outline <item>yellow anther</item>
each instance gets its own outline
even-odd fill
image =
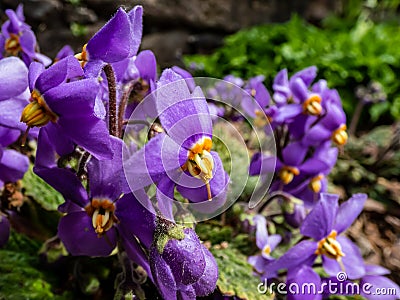
[[[90,204],[85,207],[86,212],[92,219],[92,225],[95,231],[99,237],[112,227],[113,224],[119,222],[114,213],[115,207],[113,202],[107,199],[93,199]]]
[[[48,107],[45,101],[38,91],[34,90],[31,95],[31,102],[24,109],[21,115],[20,121],[26,123],[28,127],[40,127],[46,125],[49,121],[55,122],[58,120],[58,116]]]
[[[186,170],[187,169],[192,176],[200,179],[206,184],[208,200],[212,199],[211,189],[209,183],[209,182],[213,177],[214,161],[212,156],[210,152],[212,144],[212,142],[210,138],[207,137],[202,139],[201,143],[196,143],[189,151],[188,155],[188,159],[182,169]]]
[[[312,94],[303,104],[303,112],[314,116],[317,116],[321,114],[322,110],[321,102],[322,100],[320,96],[316,94]]]
[[[336,230],[332,230],[332,232],[325,238],[319,241],[317,249],[315,253],[317,255],[324,255],[328,257],[339,261],[345,254],[342,251],[342,249],[340,243],[336,240],[337,234]]]
[[[269,256],[271,252],[271,248],[270,245],[266,245],[266,247],[265,245],[262,251],[262,253],[268,256]]]
[[[82,68],[85,66],[89,59],[89,56],[86,50],[87,44],[85,44],[82,48],[82,52],[75,55],[75,59],[76,57],[80,63]]]
[[[321,181],[324,177],[324,175],[320,174],[317,176],[313,177],[310,181],[309,185],[308,185],[311,190],[315,193],[319,193],[321,189]]]
[[[340,146],[345,145],[348,139],[348,135],[346,131],[347,127],[345,124],[342,124],[339,128],[334,131],[332,135],[332,140],[336,145]]]
[[[6,52],[10,55],[15,56],[17,56],[22,49],[20,44],[19,37],[18,35],[11,33],[9,38],[5,41],[4,47]]]
[[[300,172],[298,168],[289,166],[283,166],[278,175],[279,177],[285,185],[290,183],[294,178],[294,176],[296,176],[300,174]]]

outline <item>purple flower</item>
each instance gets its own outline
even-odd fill
[[[2,25],[0,39],[0,47],[3,49],[0,52],[0,58],[6,56],[19,56],[28,67],[32,61],[38,61],[47,66],[52,62],[48,57],[36,52],[37,44],[35,35],[28,25],[24,22],[23,10],[23,6],[20,4],[15,12],[9,8],[5,12],[9,19]]]
[[[125,171],[132,191],[157,182],[157,197],[160,204],[168,206],[164,209],[160,208],[167,218],[171,218],[170,201],[174,199],[174,192],[175,184],[181,194],[193,202],[199,202],[215,198],[213,205],[215,210],[215,204],[222,205],[225,200],[225,192],[229,179],[216,152],[211,151],[212,143],[212,121],[208,109],[207,103],[199,87],[191,94],[186,83],[180,76],[168,68],[163,73],[159,82],[158,88],[155,92],[155,101],[160,120],[165,132],[159,134],[153,138],[141,149],[128,159],[125,165]]]
[[[244,110],[250,117],[257,118],[261,118],[265,119],[264,111],[270,103],[271,99],[268,91],[263,83],[265,77],[261,75],[249,79],[247,83],[245,84],[244,89],[248,94],[244,94],[241,105]]]
[[[261,215],[256,215],[253,219],[256,225],[256,243],[257,247],[261,250],[261,253],[257,255],[248,257],[248,261],[261,276],[262,277],[268,267],[269,263],[271,263],[274,259],[270,254],[276,247],[281,241],[281,236],[276,234],[269,236],[267,229],[267,225],[265,217]]]
[[[317,68],[315,66],[311,66],[300,71],[294,74],[289,81],[288,74],[286,69],[281,70],[276,76],[273,83],[273,92],[274,90],[273,99],[277,106],[279,107],[291,102],[298,103],[300,100],[294,92],[293,94],[292,88],[295,81],[299,80],[303,83],[305,87],[308,87],[316,77]]]
[[[132,10],[127,13],[120,7],[117,12],[83,47],[82,52],[74,56],[81,62],[81,64],[85,71],[85,75],[90,76],[97,77],[106,63],[114,63],[122,61],[129,57],[136,55],[140,45],[142,34],[142,16],[143,10],[141,6],[135,6]]]
[[[16,151],[11,149],[7,149],[1,150],[0,146],[0,189],[5,183],[10,182],[15,182],[23,178],[24,174],[28,170],[29,166],[29,161],[28,157]]]
[[[182,240],[170,239],[165,246],[161,254],[154,245],[150,250],[150,263],[153,276],[161,294],[164,299],[196,299],[196,297],[206,296],[212,293],[215,289],[218,276],[218,268],[215,260],[211,253],[201,244],[194,230],[185,227],[184,232],[185,236]]]
[[[347,238],[339,235],[350,226],[362,210],[367,196],[364,194],[356,194],[339,207],[337,195],[321,193],[321,199],[314,207],[304,221],[300,229],[302,235],[313,238],[314,240],[305,240],[299,243],[292,248],[281,257],[270,265],[269,273],[279,269],[293,269],[305,265],[311,266],[319,254],[322,256],[323,265],[325,272],[332,276],[342,271],[346,272],[350,279],[358,279],[365,275],[365,270],[362,258],[359,249]]]
[[[60,155],[72,153],[75,144],[79,145],[96,157],[102,159],[109,159],[113,156],[108,131],[104,122],[93,115],[94,103],[98,89],[97,79],[87,79],[75,80],[84,75],[79,63],[73,56],[69,56],[45,70],[42,64],[32,63],[29,69],[29,85],[31,92],[30,102],[24,109],[21,115],[21,121],[28,126],[28,130],[33,127],[40,127],[37,156],[48,156],[49,149],[40,145],[51,143],[55,145],[56,152]]]
[[[374,265],[365,265],[366,273],[360,280],[361,291],[361,295],[369,300],[378,300],[382,299],[389,300],[394,300],[399,298],[400,292],[400,287],[395,283],[383,275],[386,275],[390,273],[390,271],[380,266]]]
[[[68,57],[66,56],[74,55],[74,52],[70,45],[65,45],[65,46],[60,49],[60,50],[56,55],[54,62],[57,62],[64,58]]]

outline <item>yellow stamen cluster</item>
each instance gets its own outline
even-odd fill
[[[332,231],[327,237],[323,239],[318,242],[318,247],[315,253],[317,255],[324,255],[330,258],[334,259],[338,261],[342,259],[340,258],[346,255],[342,252],[341,246],[337,240],[336,241],[337,233],[334,229]]]
[[[22,50],[19,39],[19,36],[15,34],[11,33],[9,38],[5,41],[5,43],[4,47],[6,52],[7,53],[12,56],[18,56],[19,52]]]
[[[267,245],[263,248],[262,253],[264,254],[268,256],[269,256],[271,252],[271,248],[270,245]]]
[[[332,140],[336,145],[340,146],[345,145],[348,139],[348,135],[346,131],[347,127],[345,124],[342,124],[339,128],[334,131],[332,135]]]
[[[85,66],[89,59],[88,54],[86,50],[87,44],[85,44],[82,48],[82,52],[75,55],[75,59],[76,57],[80,63],[82,68]]]
[[[285,185],[290,183],[293,179],[295,175],[296,176],[300,174],[300,172],[298,168],[289,166],[283,166],[278,175],[279,177]]]
[[[319,193],[321,189],[321,181],[324,177],[324,175],[320,174],[311,179],[309,184],[308,187],[315,193]]]
[[[50,121],[55,122],[58,120],[58,116],[48,107],[44,99],[37,90],[32,90],[30,102],[24,109],[22,112],[20,121],[26,123],[28,127],[35,127],[33,126],[39,127],[44,126]]]
[[[317,116],[321,114],[322,110],[321,102],[322,100],[320,96],[316,94],[312,94],[303,104],[303,112],[308,114],[310,115]]]
[[[92,199],[91,203],[86,206],[85,209],[86,213],[92,218],[92,225],[99,237],[105,233],[105,232],[111,228],[114,223],[118,223],[118,220],[114,214],[115,210],[115,206],[113,202],[107,199]]]
[[[188,160],[182,168],[185,170],[187,169],[192,176],[200,179],[206,184],[208,199],[211,200],[212,198],[209,182],[213,177],[212,170],[213,172],[214,164],[213,158],[210,153],[212,145],[212,140],[209,137],[203,138],[201,142],[195,144],[189,151],[188,156]]]

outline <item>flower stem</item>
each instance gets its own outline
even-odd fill
[[[122,137],[122,131],[124,120],[124,116],[127,103],[130,95],[133,89],[134,84],[130,84],[126,89],[124,93],[123,94],[121,101],[119,105],[118,112],[117,128],[118,136],[121,137]]]
[[[349,135],[353,135],[355,134],[357,125],[361,116],[361,113],[364,106],[364,102],[363,101],[359,101],[355,109],[349,128]]]
[[[117,105],[116,86],[116,82],[114,70],[110,64],[108,64],[104,66],[104,72],[105,72],[108,84],[109,98],[109,131],[110,135],[117,136],[118,132],[117,131],[118,127],[117,120]]]

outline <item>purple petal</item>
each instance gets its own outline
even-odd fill
[[[288,272],[287,281],[288,286],[292,285],[292,287],[298,287],[298,292],[297,290],[289,288],[288,293],[287,299],[294,300],[313,300],[322,299],[322,295],[319,293],[321,286],[321,279],[319,275],[309,266],[304,265],[297,269],[293,271]]]
[[[135,65],[139,71],[140,77],[148,81],[153,80],[154,82],[157,78],[157,64],[156,59],[154,53],[150,50],[144,50],[139,53],[136,58],[134,62]]]
[[[29,66],[29,71],[28,75],[29,87],[30,91],[33,91],[35,87],[36,82],[39,76],[44,72],[45,68],[46,67],[42,64],[37,62],[32,62]]]
[[[175,183],[168,177],[170,176],[163,176],[165,177],[161,178],[157,184],[156,196],[159,210],[163,217],[171,221],[172,222],[174,222],[173,209],[174,195],[175,187]]]
[[[360,282],[361,290],[361,295],[369,300],[392,300],[399,299],[400,291],[400,287],[395,283],[389,279],[385,277],[381,276],[373,276],[369,275],[363,277]]]
[[[68,56],[73,55],[74,55],[74,51],[71,47],[70,45],[66,45],[60,49],[55,58],[55,61],[58,61]]]
[[[116,216],[120,222],[118,225],[119,230],[127,237],[132,237],[132,234],[136,236],[145,247],[149,249],[153,242],[153,238],[155,231],[156,221],[155,212],[149,199],[144,190],[135,191],[135,197],[131,194],[126,194],[116,202],[117,209],[116,210]]]
[[[141,43],[143,27],[142,22],[143,11],[143,7],[139,5],[136,5],[133,9],[128,12],[128,16],[130,20],[131,26],[131,30],[132,40],[130,46],[131,46],[130,55],[128,56],[135,56],[138,51]]]
[[[27,99],[17,97],[19,98],[13,98],[6,100],[0,102],[0,112],[1,110],[0,119],[0,124],[11,128],[15,128],[21,130],[25,130],[27,125],[19,121],[23,110],[28,103]]]
[[[290,79],[290,88],[294,96],[301,103],[305,101],[308,97],[308,90],[306,85],[301,78]]]
[[[169,240],[164,249],[162,256],[171,268],[171,270],[174,275],[175,281],[186,285],[194,283],[199,280],[205,271],[206,263],[205,256],[202,249],[202,246],[198,237],[194,230],[189,228],[184,228],[185,238],[181,240],[177,240],[173,239]]]
[[[267,272],[273,272],[277,271],[281,269],[290,269],[295,268],[303,264],[312,264],[318,255],[314,254],[317,249],[317,242],[306,240],[299,243],[293,247],[288,250],[285,254],[278,259],[272,262],[269,266]]]
[[[261,215],[257,215],[253,217],[256,227],[256,243],[258,248],[262,250],[268,243],[268,236],[267,225],[265,217]]]
[[[249,168],[249,175],[252,176],[269,173],[271,173],[275,171],[276,161],[276,157],[272,156],[265,156],[259,152],[254,154],[251,160]]]
[[[286,146],[283,150],[282,154],[284,163],[289,166],[298,166],[302,163],[304,159],[308,149],[303,145],[299,142],[292,142],[292,143]]]
[[[156,247],[152,247],[150,250],[150,264],[153,277],[160,293],[164,299],[177,300],[177,288],[175,280],[170,267],[161,256],[158,251]]]
[[[83,211],[81,212],[76,212],[68,214],[61,218],[58,227],[58,235],[62,241],[69,253],[75,256],[81,255],[88,256],[108,256],[116,246],[117,237],[115,229],[113,228],[107,231],[106,237],[98,237],[93,227],[91,218]]]
[[[341,244],[342,250],[345,255],[342,259],[345,270],[349,279],[358,279],[365,275],[366,271],[365,270],[363,259],[360,251],[358,247],[352,242],[347,238],[343,236],[338,236],[337,241]]]
[[[50,67],[41,73],[37,78],[35,84],[35,88],[37,88],[41,94],[45,93],[46,91],[59,85],[66,82],[67,80],[75,78],[83,75],[83,71],[80,64],[76,58],[72,56],[68,56]],[[39,68],[36,66],[32,72],[34,72],[34,76],[36,76]],[[30,78],[30,82],[32,81]],[[31,73],[31,67],[30,70]]]
[[[110,137],[108,133],[108,130],[104,121],[92,115],[92,116],[84,118],[80,117],[72,118],[61,118],[58,120],[58,124],[61,129],[63,134],[67,136],[78,145],[82,147],[98,159],[100,160],[105,159],[112,159],[113,153],[111,148]]]
[[[20,45],[22,49],[22,51],[30,58],[31,62],[35,56],[36,38],[34,33],[30,30],[24,30],[20,36],[19,39]]]
[[[179,283],[178,284],[178,299],[181,300],[196,300],[196,293],[192,285],[186,285]]]
[[[369,275],[385,275],[390,274],[390,270],[387,269],[381,266],[377,265],[365,265],[366,274]]]
[[[355,220],[361,212],[367,199],[367,194],[355,194],[349,199],[347,201],[340,205],[336,218],[334,228],[338,233],[345,231]]]
[[[18,96],[26,90],[28,86],[28,70],[24,63],[19,59],[15,57],[8,57],[0,60],[0,101],[8,99],[14,97]]]
[[[85,79],[63,84],[50,89],[45,94],[44,92],[43,97],[50,109],[60,117],[70,117],[89,116],[93,114],[94,106],[94,101],[99,87],[96,79]]]
[[[53,168],[36,168],[35,166],[34,170],[35,174],[36,174],[44,180],[55,189],[61,193],[65,199],[70,200],[81,207],[84,208],[89,202],[86,190],[75,174],[71,171],[67,169],[63,169],[55,167]]]
[[[150,264],[148,256],[145,252],[142,247],[136,239],[136,238],[131,235],[133,234],[126,235],[122,234],[121,239],[122,244],[124,249],[130,260],[139,265],[146,271],[148,277],[154,282],[154,278],[153,278],[150,266]]]
[[[314,146],[324,141],[329,140],[332,134],[332,131],[323,126],[322,124],[318,123],[306,132],[306,133],[302,140],[303,145],[308,146]]]
[[[110,21],[109,21],[88,41],[86,50],[90,61],[100,60],[109,63],[120,61],[126,58],[130,55],[130,50],[132,39],[130,26],[131,26],[129,18],[125,11],[121,7]]]
[[[28,157],[14,150],[10,149],[5,149],[1,158],[0,159],[0,177],[1,181],[6,182],[15,182],[20,179],[22,179],[25,173],[29,167],[29,161]]]
[[[6,147],[13,143],[19,138],[20,134],[21,134],[19,130],[15,129],[11,129],[1,126],[0,127],[0,148],[1,150],[1,146]],[[0,153],[0,157],[1,159],[1,155]]]
[[[113,159],[109,160],[100,160],[93,158],[87,164],[88,175],[90,179],[89,184],[91,197],[100,198],[105,197],[113,201],[117,199],[124,192],[129,192],[122,167],[122,147],[125,145],[121,139],[115,137],[111,137],[111,144],[113,153]]]
[[[68,137],[61,131],[57,125],[51,123],[46,126],[40,129],[38,139],[38,145],[37,149],[35,162],[35,166],[40,167],[51,167],[55,166],[55,155],[54,151],[61,156],[69,154],[74,151],[74,145],[69,137]]]
[[[182,78],[184,78],[187,84],[189,89],[191,92],[195,90],[196,85],[192,75],[187,71],[177,66],[173,66],[172,69],[175,73],[179,74]]]
[[[302,225],[300,229],[301,234],[306,236],[311,237],[318,241],[328,236],[332,232],[333,225],[338,208],[338,202],[339,196],[333,194],[321,193],[320,195],[321,199],[314,207],[312,211],[308,214]]]
[[[284,106],[279,109],[277,114],[274,118],[274,122],[275,121],[279,123],[288,122],[289,120],[302,113],[303,109],[301,104],[289,104]]]
[[[307,87],[310,86],[310,85],[315,78],[317,74],[317,67],[313,66],[308,67],[296,73],[292,76],[291,80],[299,78],[302,80]]]
[[[195,291],[197,296],[202,296],[200,297],[206,296],[210,294],[215,290],[218,277],[218,266],[213,256],[208,249],[206,249],[202,244],[202,248],[206,262],[206,266],[203,274],[197,282],[192,285]]]
[[[209,115],[208,106],[203,94],[200,88],[196,88],[191,95],[184,79],[170,69],[166,69],[161,76],[156,92],[156,104],[161,123],[170,136],[179,144],[183,144],[184,147],[189,148],[203,136],[212,136],[212,121]]]
[[[159,178],[160,175],[164,176],[166,172],[176,171],[181,167],[180,160],[186,158],[186,154],[180,154],[181,149],[170,137],[163,133],[161,133],[152,139],[142,148],[131,156],[132,157],[125,158],[124,167],[125,174],[130,187],[134,191],[149,185]]]

